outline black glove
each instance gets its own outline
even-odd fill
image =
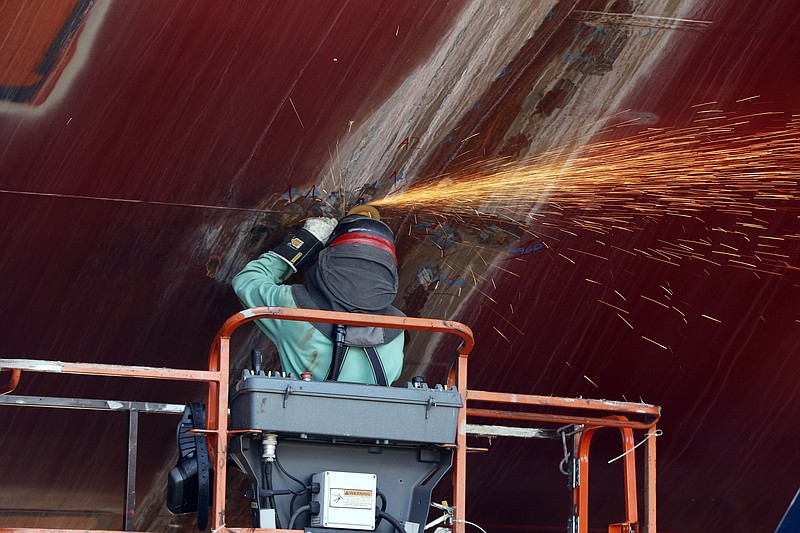
[[[269,253],[277,256],[286,262],[295,273],[305,264],[312,260],[325,245],[338,222],[335,218],[327,217],[313,217],[306,220],[304,226],[284,242],[273,249]]]

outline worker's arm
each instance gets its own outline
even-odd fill
[[[293,308],[297,307],[291,292],[291,286],[281,284],[302,265],[314,259],[320,248],[326,243],[337,223],[336,219],[324,217],[314,217],[307,219],[303,227],[271,251],[248,263],[242,271],[234,277],[232,284],[235,292],[245,307],[276,306]],[[271,340],[280,346],[279,333],[286,325],[281,321],[267,319],[258,321],[259,327],[267,333]]]
[[[271,253],[267,253],[249,262],[240,273],[235,276],[232,283],[235,292],[244,306],[248,308],[264,306],[297,307],[291,295],[291,289],[289,285],[281,285],[293,272],[288,263],[278,256]]]
[[[331,342],[314,328],[312,323],[271,319],[256,320],[257,325],[271,339],[278,349],[282,370],[297,375],[306,371],[312,372],[316,380],[324,379],[331,361]],[[284,259],[273,253],[267,253],[249,263],[233,280],[233,288],[245,307],[274,306],[293,308],[298,307],[291,292],[291,285],[280,285],[294,272]]]

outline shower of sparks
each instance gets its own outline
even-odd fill
[[[626,211],[646,215],[675,214],[693,216],[703,208],[719,208],[753,215],[754,208],[761,206],[752,201],[784,200],[796,198],[797,186],[795,171],[800,163],[800,122],[793,121],[784,130],[740,136],[727,127],[698,127],[672,131],[649,129],[641,135],[620,141],[602,142],[588,145],[577,158],[567,161],[553,161],[551,153],[539,156],[521,166],[510,163],[502,163],[480,173],[411,188],[403,192],[371,202],[375,205],[413,208],[418,212],[428,211],[443,215],[465,215],[480,209],[486,213],[488,204],[495,203],[498,209],[514,213],[521,208],[532,208],[542,200],[561,211],[572,208],[595,212],[607,207],[626,207]],[[611,216],[597,222],[613,222]],[[594,220],[593,216],[586,216],[586,221]]]
[[[573,236],[580,230],[606,236],[616,231],[639,232],[645,223],[672,217],[705,223],[705,215],[713,211],[734,219],[730,226],[710,228],[718,236],[741,236],[754,243],[756,239],[797,240],[799,235],[768,236],[756,234],[771,232],[766,216],[773,212],[796,208],[800,189],[797,175],[800,168],[800,116],[794,114],[784,127],[753,131],[751,121],[784,114],[771,112],[735,116],[716,109],[701,109],[709,113],[696,114],[695,126],[681,129],[649,128],[629,138],[587,144],[576,157],[568,158],[556,152],[545,153],[521,163],[501,159],[455,176],[442,176],[435,182],[421,183],[371,203],[389,209],[396,208],[458,220],[474,217],[514,220],[525,227],[535,222]],[[697,240],[679,239],[675,242],[660,241],[663,247],[632,250],[646,259],[677,267],[686,259],[743,269],[762,274],[780,275],[776,270],[794,270],[787,255],[775,249],[758,249],[749,253],[727,244],[720,250],[711,238]],[[571,257],[576,253],[607,261],[608,257],[567,247]],[[557,254],[574,264],[574,260],[561,253]]]

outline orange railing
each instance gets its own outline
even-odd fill
[[[212,530],[217,531],[277,531],[225,527],[225,502],[227,458],[230,351],[230,337],[239,326],[258,319],[272,319],[329,323],[448,333],[460,336],[463,341],[458,351],[458,356],[448,375],[448,386],[455,386],[464,397],[465,406],[459,413],[454,466],[454,533],[464,533],[466,514],[466,485],[467,417],[533,421],[548,423],[582,425],[584,434],[577,444],[580,461],[586,465],[581,471],[581,477],[586,476],[586,483],[581,483],[574,496],[577,513],[581,516],[579,533],[588,532],[588,453],[592,433],[601,427],[619,427],[624,436],[624,452],[632,451],[632,429],[654,429],[660,414],[660,407],[644,404],[490,392],[469,390],[467,386],[468,357],[474,345],[472,333],[469,327],[457,322],[429,319],[355,314],[326,311],[272,307],[259,307],[239,312],[226,321],[216,336],[209,355],[209,366],[207,371],[117,365],[12,359],[0,359],[0,369],[12,370],[11,383],[0,392],[10,393],[19,381],[20,373],[25,371],[207,382],[207,429],[209,448],[213,458],[215,487],[212,508]],[[645,449],[644,532],[656,533],[655,506],[655,439],[649,439]],[[637,524],[635,463],[633,453],[626,453],[625,460],[626,523]],[[559,408],[581,411],[597,411],[607,416],[582,416],[532,412],[519,410],[520,405],[526,408]],[[513,404],[517,410],[501,410],[470,407],[475,403]],[[627,531],[618,525],[609,526],[609,531]],[[626,415],[642,417],[641,421],[629,420]],[[0,529],[4,533],[19,529]]]
[[[394,329],[421,330],[436,332],[452,333],[462,337],[463,342],[459,350],[459,359],[466,359],[474,344],[472,333],[469,327],[461,323],[429,319],[375,315],[365,315],[327,311],[270,307],[259,307],[240,312],[227,320],[215,338],[209,358],[209,368],[227,376],[230,350],[230,338],[234,330],[243,324],[257,319],[268,318],[287,320],[341,324],[352,326],[375,326]],[[215,479],[215,487],[212,522],[214,531],[225,524],[224,514],[226,453],[227,436],[228,380],[221,380],[209,385],[207,400],[208,430],[216,436],[209,440],[210,451],[214,457]]]

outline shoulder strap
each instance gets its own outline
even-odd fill
[[[361,347],[365,352],[374,376],[376,384],[382,386],[389,386],[385,370],[383,366],[378,352],[375,347]],[[328,380],[331,380],[331,375],[335,372],[337,376],[341,370],[351,347],[350,346],[346,346],[345,352],[338,369],[333,368],[333,362],[328,374]]]
[[[366,354],[374,375],[376,384],[382,386],[388,386],[387,377],[377,350],[375,347],[363,347]]]

